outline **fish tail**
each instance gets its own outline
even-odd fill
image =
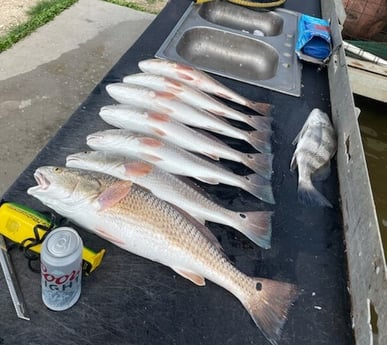
[[[255,111],[260,114],[267,116],[270,116],[272,111],[273,107],[271,104],[267,103],[265,103],[250,101],[246,106],[251,109]]]
[[[273,154],[255,153],[248,153],[244,154],[242,163],[246,166],[253,170],[255,172],[269,180],[271,179],[272,172],[272,168]]]
[[[242,176],[243,182],[242,188],[261,200],[267,202],[271,204],[275,204],[275,202],[272,189],[271,182],[257,174],[251,174],[246,176]]]
[[[271,236],[272,232],[271,219],[273,212],[271,211],[253,211],[251,212],[237,212],[235,228],[236,228],[247,237],[256,244],[261,247],[268,250],[271,246]]]
[[[259,130],[257,131],[262,131],[271,130],[271,125],[273,120],[271,117],[267,117],[256,115],[246,115],[244,118],[244,122],[249,125],[255,129]]]
[[[322,194],[314,187],[312,183],[299,182],[298,191],[298,197],[299,201],[306,205],[311,206],[315,205],[329,207],[333,207],[332,205],[323,194]]]
[[[251,281],[249,291],[247,291],[245,299],[240,300],[258,327],[270,343],[274,345],[278,345],[280,340],[283,327],[287,319],[287,315],[290,308],[298,296],[298,291],[295,285],[283,282],[260,278],[251,278]]]
[[[248,134],[246,141],[257,150],[263,153],[270,153],[271,151],[271,134],[272,134],[271,130],[267,131],[251,131],[247,132]]]

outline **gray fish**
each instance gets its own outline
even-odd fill
[[[298,136],[294,140],[293,145],[297,144],[294,154],[291,161],[290,168],[293,172],[297,167],[299,176],[298,183],[298,197],[301,202],[307,205],[316,205],[332,207],[332,204],[313,186],[312,179],[317,179],[322,180],[327,178],[330,173],[330,161],[336,151],[337,147],[336,134],[327,114],[316,108],[315,107],[309,115]]]

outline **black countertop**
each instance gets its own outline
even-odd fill
[[[208,281],[205,287],[200,288],[176,274],[168,268],[128,253],[96,236],[77,228],[86,246],[96,250],[106,248],[107,252],[101,266],[83,281],[81,297],[75,306],[64,312],[52,312],[45,307],[41,299],[40,275],[29,270],[26,261],[20,252],[13,250],[11,254],[31,319],[27,321],[17,319],[3,276],[0,274],[0,303],[2,310],[0,317],[0,344],[57,344],[212,344],[269,344],[237,299],[225,290]],[[223,226],[211,223],[209,227],[219,239],[226,253],[239,269],[247,274],[296,283],[302,293],[290,311],[280,344],[286,345],[353,344],[350,322],[350,304],[346,286],[347,277],[342,218],[339,201],[338,181],[335,162],[331,177],[318,187],[335,204],[333,209],[302,206],[297,200],[297,175],[288,170],[294,148],[291,144],[312,108],[318,107],[329,113],[330,108],[327,71],[310,64],[304,64],[302,75],[302,95],[298,98],[219,77],[223,83],[249,98],[274,104],[274,136],[273,140],[274,164],[273,189],[276,201],[276,206],[268,205],[235,188],[222,186],[205,186],[214,199],[225,206],[237,210],[274,210],[272,247],[269,251],[258,248],[242,235]],[[66,155],[88,149],[85,142],[87,134],[109,127],[98,116],[99,107],[113,103],[104,90],[107,83],[120,81],[124,75],[138,72],[137,62],[153,56],[190,2],[185,0],[172,0],[138,40],[123,56],[68,121],[3,196],[3,200],[18,202],[40,211],[47,210],[39,201],[27,195],[26,190],[35,184],[33,173],[37,167],[44,165],[64,165]],[[284,7],[320,17],[319,2],[288,0]],[[228,144],[245,151],[249,149],[246,144],[230,139],[224,139]],[[247,173],[240,166],[227,162],[227,166],[241,174]]]

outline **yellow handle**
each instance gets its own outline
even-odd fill
[[[0,205],[0,233],[12,241],[19,244],[23,243],[23,246],[27,246],[32,243],[31,239],[35,238],[34,228],[37,224],[47,228],[51,227],[51,222],[43,215],[25,206],[14,203],[7,202]],[[100,265],[105,253],[105,248],[96,253],[90,249],[84,246],[83,248],[82,257],[84,262],[83,265],[86,275],[90,273],[96,269]],[[40,253],[41,248],[41,244],[37,244],[30,248],[30,249],[36,253]],[[38,228],[37,231],[41,239],[46,232],[43,228]]]

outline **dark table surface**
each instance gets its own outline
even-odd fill
[[[83,281],[81,297],[75,306],[64,312],[52,312],[45,307],[41,299],[40,275],[29,270],[25,259],[19,251],[12,250],[11,255],[32,321],[17,319],[3,276],[0,275],[0,303],[2,310],[0,314],[0,344],[67,344],[239,344],[269,344],[237,299],[225,290],[210,282],[200,288],[176,274],[168,268],[129,253],[77,227],[85,245],[95,250],[106,248],[107,252],[101,266]],[[353,344],[350,322],[350,305],[347,289],[347,271],[336,167],[334,161],[331,177],[318,187],[334,203],[334,208],[306,207],[297,202],[297,175],[289,172],[289,164],[294,148],[291,144],[312,108],[317,107],[329,113],[330,108],[327,74],[325,69],[320,70],[316,65],[303,64],[302,95],[298,98],[218,77],[223,83],[249,98],[274,104],[274,136],[273,140],[274,164],[273,189],[276,201],[276,206],[268,205],[235,188],[222,186],[204,186],[218,203],[235,210],[274,210],[272,247],[269,251],[258,248],[242,235],[223,226],[211,223],[209,227],[219,239],[226,253],[239,269],[247,274],[295,283],[299,287],[301,294],[289,314],[280,343],[286,345]],[[63,165],[68,154],[88,149],[85,143],[86,136],[94,131],[109,128],[97,115],[101,106],[113,103],[104,90],[107,83],[120,81],[124,75],[138,72],[137,62],[153,56],[190,2],[185,0],[172,0],[138,40],[112,69],[68,121],[3,196],[3,200],[18,202],[40,211],[48,211],[41,203],[26,194],[26,190],[35,184],[33,173],[37,167],[44,165]],[[319,2],[288,0],[283,7],[320,17]],[[224,139],[226,143],[243,151],[250,149],[238,140]],[[226,166],[243,174],[248,172],[227,161]]]

